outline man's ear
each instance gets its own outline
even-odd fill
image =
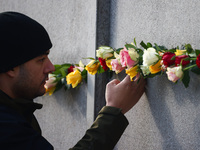
[[[12,78],[16,76],[18,73],[19,67],[18,66],[6,72],[7,75]]]

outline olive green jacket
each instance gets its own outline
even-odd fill
[[[71,149],[69,150],[112,150],[120,138],[128,124],[128,122],[124,115],[122,114],[120,109],[112,107],[104,106],[106,107],[103,107],[93,124],[86,132],[86,133],[80,141]]]

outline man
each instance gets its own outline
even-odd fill
[[[41,109],[42,105],[33,102],[33,99],[44,94],[45,90],[44,86],[45,82],[48,78],[48,73],[54,72],[54,67],[48,57],[48,55],[52,46],[49,36],[45,29],[39,23],[25,15],[15,12],[5,12],[0,14],[0,65],[1,63],[0,72],[0,146],[2,150],[52,150],[53,146],[41,135],[41,130],[37,121],[33,113],[36,109]],[[127,120],[123,114],[130,110],[137,102],[143,94],[145,82],[143,79],[138,84],[130,81],[128,76],[122,81],[114,80],[107,84],[106,93],[106,106],[102,108],[92,126],[88,129],[83,137],[71,150],[81,149],[90,150],[112,150],[118,141],[128,124]]]

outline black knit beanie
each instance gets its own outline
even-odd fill
[[[37,22],[29,17],[23,14],[16,12],[2,12],[4,13],[0,13],[0,73],[6,72],[17,66],[22,64],[42,54],[43,54],[52,47],[52,44],[50,40],[49,36],[47,32],[42,25]]]

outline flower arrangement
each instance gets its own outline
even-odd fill
[[[176,83],[181,80],[186,88],[188,88],[190,79],[189,72],[190,71],[200,75],[200,50],[195,49],[194,50],[190,44],[184,44],[183,49],[179,49],[179,47],[168,49],[163,46],[158,46],[155,42],[155,44],[140,42],[140,48],[137,47],[136,41],[134,38],[134,43],[128,44],[127,42],[123,48],[114,49],[109,46],[103,46],[99,47],[96,51],[96,55],[97,59],[93,58],[86,58],[91,60],[86,66],[80,61],[79,64],[69,64],[55,65],[55,72],[49,75],[49,80],[45,83],[46,92],[50,95],[64,86],[65,89],[76,88],[80,86],[80,84],[87,80],[87,73],[94,75],[97,73],[101,73],[109,71],[113,71],[117,74],[124,70],[130,77],[131,81],[133,81],[134,77],[141,78],[151,78],[166,73],[169,80]]]

